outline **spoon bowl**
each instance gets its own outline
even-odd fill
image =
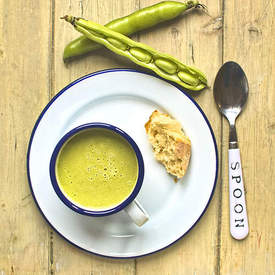
[[[218,107],[221,113],[228,118],[228,116],[236,119],[241,112],[247,101],[248,97],[248,82],[245,74],[241,67],[236,63],[231,61],[224,64],[220,69],[216,77],[214,85],[214,97]]]

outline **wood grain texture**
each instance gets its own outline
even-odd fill
[[[220,273],[233,275],[242,274],[275,274],[275,268],[274,231],[275,227],[274,216],[275,207],[274,200],[275,185],[274,173],[275,161],[274,130],[275,116],[274,105],[275,101],[274,90],[275,86],[274,79],[275,62],[274,17],[274,2],[269,0],[258,1],[246,0],[245,4],[238,1],[226,1],[224,9],[225,13],[224,28],[224,61],[233,60],[239,63],[246,73],[250,86],[248,102],[246,108],[237,121],[237,128],[243,168],[243,175],[246,192],[247,207],[250,229],[249,237],[242,241],[236,241],[229,236],[228,193],[227,149],[228,145],[228,124],[224,120],[223,127],[224,136],[223,143],[224,164],[222,176],[224,185],[223,189],[221,251]]]
[[[48,274],[48,233],[46,224],[42,218],[31,196],[26,174],[26,156],[28,143],[33,125],[41,110],[48,101],[49,96],[48,85],[49,13],[50,7],[47,1],[4,1],[0,0],[0,73],[1,85],[0,118],[1,131],[0,138],[0,148],[1,164],[0,168],[1,180],[0,205],[0,275],[15,274]]]

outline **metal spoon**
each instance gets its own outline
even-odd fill
[[[230,127],[229,138],[229,149],[228,153],[229,167],[229,190],[230,212],[230,230],[232,237],[238,240],[244,239],[248,234],[249,230],[248,223],[243,183],[242,170],[240,155],[240,151],[238,148],[238,143],[235,125],[235,120],[241,112],[248,98],[248,84],[246,76],[243,70],[237,63],[231,61],[224,64],[220,69],[216,77],[214,84],[214,97],[220,111],[227,119],[229,122]]]

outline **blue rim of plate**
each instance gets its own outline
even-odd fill
[[[143,182],[144,176],[144,163],[142,155],[137,145],[133,139],[125,132],[121,129],[113,125],[105,123],[99,122],[95,122],[91,123],[87,123],[76,127],[71,130],[62,137],[59,141],[54,149],[50,162],[50,176],[52,185],[56,193],[63,203],[71,209],[76,212],[83,215],[94,216],[105,216],[110,215],[116,213],[124,208],[132,202],[135,198],[139,192]],[[113,207],[109,208],[105,210],[93,210],[85,209],[77,205],[66,197],[60,188],[57,180],[55,171],[56,169],[56,162],[60,151],[64,144],[74,136],[84,130],[92,129],[95,128],[99,128],[108,130],[116,133],[124,139],[131,146],[135,153],[137,159],[138,165],[138,175],[135,186],[131,193],[121,202],[117,205]]]
[[[27,172],[28,180],[31,192],[37,206],[39,210],[44,218],[53,229],[57,233],[69,243],[74,246],[84,251],[95,255],[113,259],[126,259],[137,258],[150,255],[163,250],[171,246],[177,242],[181,239],[192,230],[199,221],[206,211],[213,197],[215,189],[217,183],[218,173],[218,166],[219,168],[218,159],[218,154],[217,145],[214,133],[210,123],[203,111],[196,101],[189,95],[185,92],[183,88],[154,74],[146,72],[139,71],[134,69],[124,68],[112,68],[114,69],[109,69],[97,71],[93,73],[88,74],[77,79],[69,84],[57,93],[49,102],[42,111],[37,120],[32,131],[28,147],[27,156]],[[139,73],[152,76],[162,80],[170,84],[179,90],[195,105],[202,115],[210,131],[212,137],[215,150],[216,162],[216,169],[214,183],[213,188],[208,201],[204,209],[201,214],[191,227],[181,236],[177,239],[166,246],[151,252],[140,255],[123,257],[111,256],[106,255],[97,253],[83,248],[77,245],[68,239],[51,224],[41,209],[35,196],[32,187],[30,176],[29,163],[29,159],[32,142],[35,132],[41,120],[46,112],[59,96],[60,96],[67,90],[79,82],[88,78],[98,75],[106,73],[115,72],[124,72],[130,72]]]

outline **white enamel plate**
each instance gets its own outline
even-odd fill
[[[205,115],[196,103],[181,90],[165,81],[154,76],[128,69],[114,69],[94,73],[77,80],[66,87],[53,98],[45,108],[36,122],[30,140],[27,161],[28,174],[31,191],[40,211],[52,227],[65,239],[76,246],[90,252],[103,256],[123,258],[143,256],[160,250],[172,244],[183,236],[194,226],[204,213],[212,197],[216,184],[218,165],[216,142],[210,125]],[[76,213],[63,204],[55,193],[50,180],[49,168],[50,158],[54,148],[60,138],[67,132],[77,126],[89,122],[103,122],[115,125],[129,134],[136,142],[140,149],[144,159],[145,169],[145,175],[143,185],[137,198],[150,215],[150,219],[143,227],[138,227],[130,221],[126,213],[122,211],[111,216],[99,217],[84,216]],[[168,113],[181,122],[184,130],[191,140],[192,146],[192,155],[190,165],[187,173],[183,179],[175,183],[173,178],[166,173],[165,168],[154,159],[152,149],[147,138],[144,126],[150,115],[156,109]]]

